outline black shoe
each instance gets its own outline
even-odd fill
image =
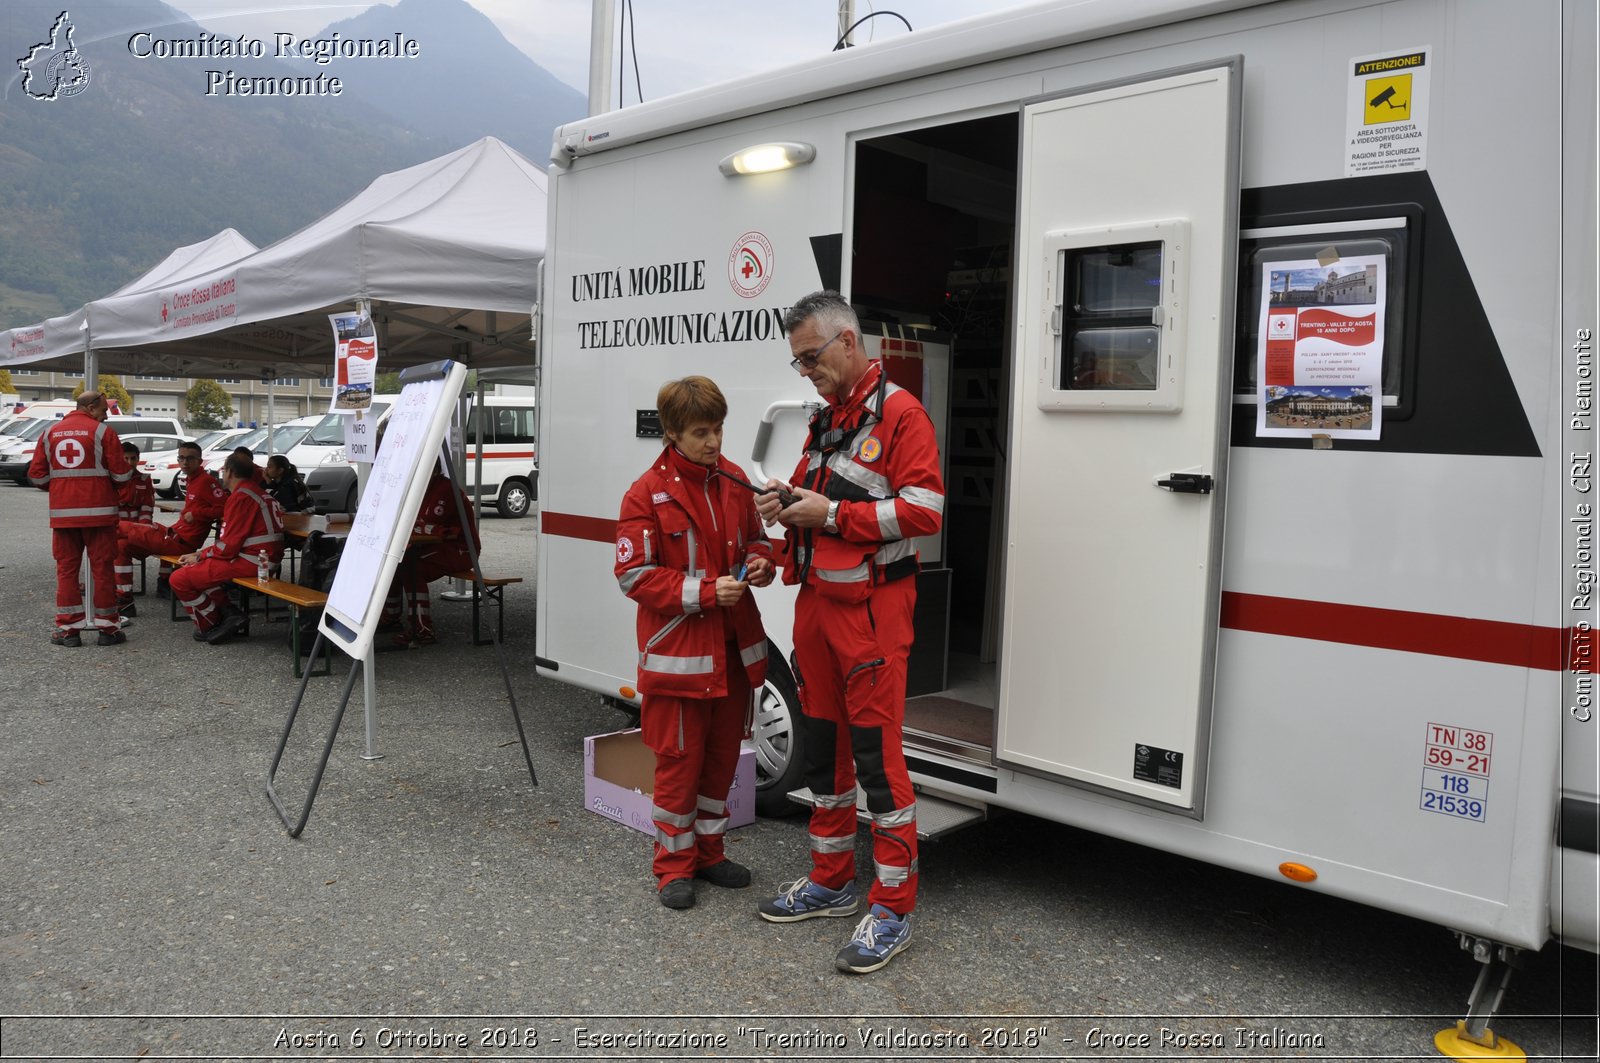
[[[192,633],[193,641],[202,642],[207,641],[207,632],[195,627]]]
[[[229,641],[242,631],[248,628],[248,619],[241,613],[233,612],[221,619],[218,624],[205,633],[205,641],[212,645],[218,645]]]
[[[124,603],[118,602],[118,612],[121,616],[132,618],[137,616],[137,611],[136,604],[131,598]]]
[[[53,645],[64,647],[79,647],[83,644],[78,630],[64,630],[57,632],[51,636],[50,641]]]
[[[164,577],[157,579],[156,590],[156,596],[161,599],[166,599],[170,598],[170,588],[168,579]]]
[[[670,881],[659,890],[659,898],[662,905],[670,909],[680,910],[690,908],[695,905],[695,897],[691,880],[679,878]]]
[[[695,873],[696,878],[703,879],[718,887],[735,889],[748,887],[752,881],[749,869],[733,861],[725,859],[721,862],[705,867],[699,868]]]
[[[97,645],[104,646],[120,645],[126,642],[126,633],[119,629],[108,630],[103,629],[98,632]]]

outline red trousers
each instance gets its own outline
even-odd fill
[[[723,838],[728,823],[727,799],[737,767],[741,739],[746,732],[752,695],[748,677],[739,661],[738,648],[729,647],[728,695],[713,699],[684,698],[668,695],[644,695],[640,720],[643,740],[656,754],[652,816],[657,831],[652,868],[659,887],[674,879],[692,877],[696,870],[725,860]]]
[[[809,819],[813,862],[812,881],[835,890],[854,878],[857,825],[856,787],[861,785],[871,817],[875,876],[869,899],[903,916],[914,909],[918,877],[915,799],[904,757],[902,743],[907,662],[914,635],[915,579],[910,576],[875,586],[867,602],[847,604],[823,598],[809,584],[802,587],[796,603],[794,649],[805,739],[806,782],[818,800]]]
[[[208,529],[179,523],[169,527],[158,524],[147,524],[123,520],[117,527],[115,563],[117,596],[125,600],[132,597],[132,559],[169,554],[185,554],[197,549],[204,540]],[[186,528],[189,534],[181,534]]]
[[[208,631],[217,624],[227,603],[227,589],[233,578],[244,576],[256,576],[258,567],[256,560],[241,557],[231,560],[213,558],[176,568],[170,578],[170,585],[173,596],[188,613],[200,631]]]
[[[403,588],[409,609],[411,631],[417,634],[432,634],[431,605],[428,586],[431,582],[452,573],[472,570],[472,561],[464,542],[443,542],[419,546],[409,550],[402,559],[390,588],[383,613],[385,620],[400,620],[399,590]]]
[[[85,606],[79,573],[84,552],[88,555],[93,586],[94,626],[105,631],[118,628],[114,565],[116,546],[116,528],[112,525],[105,526],[52,528],[52,551],[57,567],[56,626],[63,630],[79,626],[85,619]]]

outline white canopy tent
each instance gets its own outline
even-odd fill
[[[111,299],[170,286],[183,278],[225,266],[256,252],[258,247],[233,229],[228,228],[203,241],[177,248],[153,268],[104,298]],[[82,364],[86,338],[84,324],[88,317],[88,306],[34,325],[8,330],[6,350],[0,353],[0,366],[30,364],[49,360],[72,361],[72,369]]]
[[[200,267],[94,301],[82,310],[90,354],[80,334],[73,357],[49,345],[1,363],[70,369],[184,376],[257,374],[270,380],[288,366],[317,364],[331,376],[333,338],[326,316],[367,299],[378,324],[381,365],[390,369],[448,357],[477,366],[528,364],[534,359],[529,326],[545,244],[546,177],[539,167],[491,136],[440,158],[380,177],[355,197],[303,229],[243,258]]]

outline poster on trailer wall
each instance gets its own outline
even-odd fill
[[[1257,362],[1257,436],[1290,437],[1378,438],[1381,432],[1383,344],[1385,325],[1386,262],[1381,257],[1370,260],[1298,260],[1263,264],[1263,294]]]
[[[355,312],[329,315],[335,338],[335,363],[334,386],[330,408],[332,412],[351,412],[370,408],[375,384],[378,351],[375,327],[368,304],[362,300]]]

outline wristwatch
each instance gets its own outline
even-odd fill
[[[838,533],[837,518],[840,501],[834,500],[829,503],[823,530]]]

